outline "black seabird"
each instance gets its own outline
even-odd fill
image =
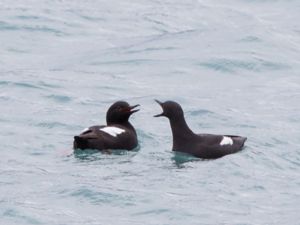
[[[74,137],[73,148],[76,149],[96,149],[101,150],[118,149],[131,150],[137,147],[138,141],[136,132],[134,128],[128,120],[131,115],[140,109],[134,109],[140,105],[130,106],[127,102],[123,101],[119,101],[111,105],[106,114],[106,119],[107,125],[98,126],[98,125],[87,128],[79,135]]]
[[[235,153],[241,150],[247,138],[245,137],[229,135],[200,134],[195,134],[188,126],[186,122],[184,117],[184,113],[180,105],[173,101],[167,101],[163,103],[157,100],[154,100],[162,107],[163,111],[161,114],[155,115],[155,117],[165,116],[169,119],[172,131],[173,139],[173,145],[172,150],[181,152],[188,153],[196,157],[206,159],[214,159],[219,158],[226,155]]]

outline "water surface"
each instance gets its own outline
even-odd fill
[[[300,5],[298,0],[257,1],[237,0],[222,1],[212,0],[165,1],[153,0],[131,1],[48,1],[18,0],[14,1],[2,0],[0,6],[0,97],[1,110],[0,125],[0,139],[2,156],[0,162],[0,224],[92,224],[169,224],[234,224],[238,225],[263,224],[299,224],[300,178],[299,174],[300,162],[299,107],[300,93],[300,34],[299,17]],[[168,120],[161,118],[153,118],[161,109],[152,99],[179,101],[183,106],[188,124],[197,133],[235,134],[249,137],[244,151],[216,160],[204,161],[171,152],[172,139]],[[117,152],[113,154],[89,153],[72,154],[72,137],[89,125],[104,124],[106,111],[109,105],[120,98],[134,104],[141,104],[141,110],[130,119],[137,129],[140,145],[138,150],[133,152]]]

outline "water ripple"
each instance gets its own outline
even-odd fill
[[[4,81],[0,81],[0,86],[8,86],[12,85],[18,88],[20,87],[21,88],[25,88],[40,89],[44,89],[38,85],[32,84],[34,83],[22,82],[18,82]]]
[[[18,220],[21,224],[23,220],[24,221],[29,224],[41,224],[43,223],[33,217],[29,216],[24,213],[21,213],[20,211],[13,209],[6,209],[3,213],[2,215],[4,218],[7,217],[11,218],[17,222]]]
[[[41,122],[36,124],[36,126],[49,129],[58,128],[70,128],[70,125],[68,124],[63,123],[54,121],[52,122],[48,121],[50,122]]]
[[[239,40],[242,42],[246,42],[250,43],[257,42],[262,42],[262,41],[259,37],[253,36],[249,35],[251,36],[247,36]]]
[[[57,95],[51,94],[53,95],[47,95],[46,98],[48,98],[60,103],[66,103],[72,101],[72,98],[68,96],[64,95]]]
[[[137,65],[150,64],[155,62],[158,60],[146,59],[131,59],[129,60],[121,60],[107,61],[91,62],[90,65],[111,65],[118,64],[123,65],[121,64],[128,65]]]
[[[238,71],[239,70],[245,70],[259,72],[270,71],[274,71],[287,69],[290,67],[287,65],[282,63],[278,63],[262,60],[260,59],[248,61],[229,59],[224,59],[212,59],[207,62],[203,62],[198,64],[199,65],[208,68],[212,70],[229,73],[233,73]]]
[[[62,31],[55,28],[50,27],[45,25],[31,25],[33,26],[27,25],[13,25],[3,21],[0,21],[0,30],[5,31],[19,31],[19,30],[31,32],[36,32],[51,33],[59,36],[68,35],[68,34]]]
[[[190,116],[196,116],[207,115],[211,115],[216,113],[213,112],[208,110],[202,109],[198,110],[195,110],[186,112],[187,115]]]
[[[21,82],[13,82],[12,84],[17,87],[25,88],[38,89],[44,89],[38,85],[32,84],[33,83]]]

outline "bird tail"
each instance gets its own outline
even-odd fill
[[[87,139],[83,137],[78,136],[74,136],[73,148],[76,149],[80,148],[83,149],[85,148],[83,147],[87,145]]]

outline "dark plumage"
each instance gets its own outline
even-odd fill
[[[96,149],[101,150],[114,149],[118,149],[131,150],[137,147],[138,141],[136,132],[134,128],[128,120],[131,115],[140,110],[135,108],[140,105],[131,106],[126,102],[122,101],[118,101],[111,106],[108,110],[106,115],[106,119],[107,125],[98,126],[98,125],[90,127],[86,129],[79,135],[74,137],[73,148],[76,149]]]
[[[188,153],[196,157],[207,159],[213,159],[221,157],[230,154],[235,153],[241,150],[247,138],[245,137],[229,135],[200,134],[196,134],[190,129],[186,123],[184,116],[184,112],[179,104],[173,101],[167,101],[163,103],[157,100],[155,101],[162,107],[163,111],[162,113],[155,116],[156,117],[164,116],[169,119],[172,131],[173,139],[173,146],[172,151],[178,151]]]

